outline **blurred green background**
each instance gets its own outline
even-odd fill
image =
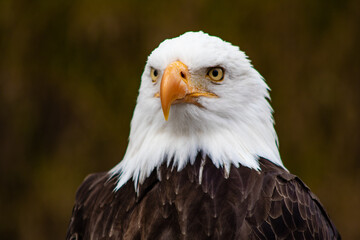
[[[360,239],[360,126],[360,59],[360,1],[354,0],[237,1],[139,1],[93,1],[71,0],[58,1],[40,0],[31,1],[21,0],[16,1],[2,0],[0,4],[0,220],[0,239],[64,239],[74,200],[76,189],[88,173],[108,170],[122,159],[126,147],[130,121],[135,103],[141,75],[147,56],[163,39],[175,37],[188,30],[201,30],[220,37],[237,45],[249,55],[256,69],[264,76],[272,90],[272,105],[275,110],[276,128],[279,136],[282,159],[290,171],[300,176],[319,197],[345,239]]]

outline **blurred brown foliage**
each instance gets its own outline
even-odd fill
[[[360,128],[360,93],[360,48],[360,1],[354,0],[236,1],[129,1],[94,1],[72,0],[57,1],[39,0],[32,1],[20,0],[16,1],[4,0],[0,2],[0,110],[0,239],[64,239],[71,212],[76,189],[88,173],[106,171],[120,161],[126,148],[130,120],[135,103],[141,74],[148,54],[164,39],[174,37],[188,30],[201,30],[220,37],[237,45],[249,55],[256,69],[264,76],[272,90],[272,104],[274,108],[283,161],[290,171],[301,177],[320,198],[345,239],[360,239],[359,203],[360,199]]]

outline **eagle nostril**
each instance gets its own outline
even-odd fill
[[[180,73],[180,74],[182,78],[185,78],[186,76],[182,70]]]

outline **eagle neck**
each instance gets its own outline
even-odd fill
[[[136,190],[154,170],[159,168],[162,164],[166,163],[168,167],[180,171],[189,164],[193,164],[199,154],[209,157],[214,165],[218,168],[223,168],[228,174],[232,165],[236,167],[242,166],[257,170],[261,170],[258,161],[259,157],[263,157],[284,168],[281,161],[277,147],[276,138],[276,134],[272,126],[270,128],[266,126],[258,128],[265,130],[257,132],[250,128],[244,127],[240,127],[238,122],[236,127],[231,125],[222,127],[206,127],[207,131],[188,131],[182,134],[175,133],[163,126],[157,128],[145,121],[137,121],[133,119],[132,125],[139,124],[130,134],[129,144],[123,160],[110,171],[111,176],[118,176],[118,182],[115,190],[117,190],[130,180],[134,182]]]

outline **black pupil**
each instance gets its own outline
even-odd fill
[[[212,75],[215,77],[217,77],[219,73],[218,74],[218,70],[214,69],[216,70],[213,70]]]
[[[156,71],[155,69],[153,73],[155,77],[158,75],[157,69]]]

